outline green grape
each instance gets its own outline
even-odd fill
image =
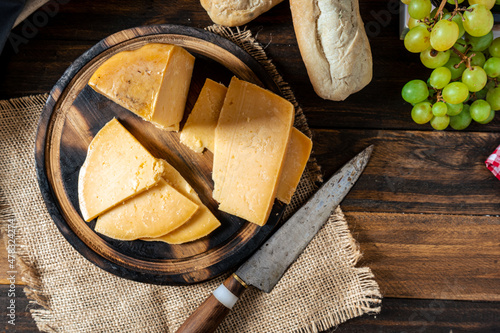
[[[463,109],[464,104],[462,103],[456,104],[452,104],[446,103],[447,107],[447,114],[450,116],[454,116],[459,114]]]
[[[468,0],[468,1],[470,5],[477,4],[481,4],[485,6],[488,10],[490,10],[492,9],[496,2],[496,0]]]
[[[436,130],[443,130],[447,128],[450,122],[450,117],[447,115],[443,115],[445,116],[435,116],[431,119],[430,123],[432,127]]]
[[[448,61],[450,57],[450,52],[449,50],[442,52],[444,51],[437,51],[432,48],[429,48],[420,53],[420,57],[421,61],[425,67],[433,69],[445,65]]]
[[[433,115],[432,112],[431,103],[429,102],[422,102],[417,104],[413,107],[411,112],[411,116],[414,122],[418,124],[424,124],[428,122],[432,119]]]
[[[468,7],[468,10],[463,13],[464,20],[463,25],[466,32],[470,35],[476,37],[480,37],[485,35],[492,30],[493,25],[494,21],[492,13],[483,5],[479,4],[475,4]]]
[[[500,87],[498,87],[489,90],[486,97],[486,100],[494,111],[500,110]]]
[[[487,124],[493,120],[495,116],[496,112],[492,110],[491,109],[489,116],[486,120],[482,121],[480,121],[477,123],[483,124]]]
[[[484,53],[483,53],[479,51],[472,52],[472,51],[468,53],[467,52],[467,57],[471,58],[471,66],[476,66],[483,67],[484,63],[485,65],[486,59]],[[471,55],[475,54],[474,55],[474,56]]]
[[[410,17],[407,24],[409,29],[411,29],[416,26],[421,25],[426,26],[424,27],[428,28],[428,25],[423,22],[419,21],[421,20],[414,19]]]
[[[442,89],[450,82],[451,78],[451,72],[448,68],[444,67],[439,67],[435,69],[434,69],[430,76],[429,81],[430,86],[436,89]]]
[[[456,23],[459,28],[459,33],[458,38],[460,38],[464,35],[465,31],[464,26],[463,28],[463,23],[462,19],[460,15],[456,15],[452,17],[451,18],[451,13],[446,13],[448,14],[443,15],[442,19],[445,20],[451,20]],[[431,12],[431,16],[432,18],[432,14]]]
[[[409,5],[409,4],[411,0],[401,0],[401,2],[407,5]]]
[[[464,63],[461,63],[459,67],[455,68],[454,66],[461,62],[462,61],[458,58],[454,57],[450,57],[449,61],[443,66],[449,69],[451,73],[451,79],[454,80],[460,77],[461,77],[462,74],[466,67]]]
[[[408,12],[411,17],[417,19],[423,19],[429,15],[431,11],[432,7],[430,0],[411,0],[411,1],[408,6]]]
[[[455,5],[455,0],[447,0],[448,3],[451,4]],[[458,0],[457,3],[459,4],[463,2],[465,0]]]
[[[404,41],[405,48],[409,51],[413,53],[419,53],[425,50],[430,47],[430,33],[425,26],[419,25],[409,30],[405,36]]]
[[[468,46],[466,41],[462,39],[458,39],[456,43],[455,43],[453,47],[459,51],[459,52],[464,53],[466,52]],[[458,56],[456,53],[452,52],[451,56],[458,57]]]
[[[429,95],[429,91],[427,85],[424,81],[420,80],[412,80],[405,84],[402,90],[402,96],[405,101],[409,103],[418,103],[424,101]]]
[[[435,24],[430,34],[430,43],[433,48],[438,51],[445,51],[449,49],[454,45],[458,38],[459,34],[459,28],[457,24],[453,21],[441,20]]]
[[[500,74],[500,58],[496,57],[491,57],[485,62],[484,66],[484,70],[488,76],[494,78],[499,76]]]
[[[490,113],[491,112],[495,112],[491,110],[491,106],[486,101],[482,100],[477,100],[471,104],[470,109],[470,114],[473,120],[478,121],[476,122],[484,121],[489,117]]]
[[[471,69],[465,69],[462,75],[462,81],[467,87],[470,92],[475,92],[479,91],[484,88],[487,82],[487,75],[485,71],[481,67],[477,66],[472,66]]]
[[[448,110],[446,103],[442,102],[436,102],[432,107],[432,114],[435,116],[444,116],[447,114]]]
[[[474,51],[483,51],[487,49],[488,49],[493,40],[493,33],[494,32],[490,31],[485,35],[480,37],[475,37],[468,34],[467,33],[465,38],[467,42],[471,45],[471,50]]]
[[[467,87],[464,83],[460,82],[452,82],[445,87],[443,88],[442,93],[443,99],[447,102],[451,104],[456,104],[464,102],[468,97],[469,92]]]
[[[464,105],[462,112],[461,111],[458,115],[452,116],[450,118],[450,125],[453,129],[458,130],[462,130],[468,127],[470,124],[472,120],[469,110],[469,105]]]
[[[496,37],[491,44],[488,49],[491,57],[500,57],[500,37]]]

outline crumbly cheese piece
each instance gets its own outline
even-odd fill
[[[292,104],[283,98],[255,85],[233,77],[229,86],[224,103],[215,132],[214,159],[213,173],[214,187],[213,196],[220,204],[219,209],[262,226],[266,223],[275,198],[287,148],[290,139],[294,118],[294,108]]]
[[[84,220],[89,221],[106,211],[135,195],[157,184],[165,170],[165,162],[152,156],[117,120],[113,119],[104,126],[96,135],[90,143],[86,159],[80,170],[78,186],[79,204]]]
[[[95,227],[95,231],[112,238],[120,240],[134,240],[145,237],[156,237],[164,235],[179,227],[188,221],[198,209],[198,205],[193,202],[176,190],[164,180],[162,178],[157,185],[139,194],[99,216]]]
[[[227,89],[224,85],[217,83],[210,79],[206,79],[205,83],[191,112],[180,134],[180,141],[197,153],[202,153],[205,148],[213,152],[214,148],[214,133],[226,93]]]
[[[152,43],[131,51],[123,51],[114,55],[103,63],[94,73],[88,83],[93,89],[146,120],[161,128],[168,130],[179,130],[179,124],[182,119],[190,84],[195,58],[185,50],[178,46],[167,44]]]
[[[180,193],[198,205],[198,209],[190,219],[185,223],[171,232],[163,236],[155,238],[143,238],[143,240],[150,241],[162,241],[171,244],[179,244],[193,241],[208,235],[218,227],[220,226],[220,222],[202,202],[195,191],[176,169],[169,164],[167,162],[167,167],[164,176],[165,180]]]
[[[312,141],[305,135],[295,128],[293,128],[292,133],[286,155],[282,173],[280,179],[277,192],[277,199],[287,204],[289,204],[294,193],[297,187],[310,155],[312,148]]]

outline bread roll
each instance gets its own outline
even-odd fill
[[[206,10],[213,22],[221,25],[233,27],[245,24],[272,8],[274,6],[283,1],[284,0],[200,0],[202,6]]]
[[[372,59],[370,47],[359,11],[358,0],[290,0],[294,28],[300,51],[310,79],[316,93],[322,98],[337,101],[343,100],[351,94],[360,90],[370,82],[372,77]]]

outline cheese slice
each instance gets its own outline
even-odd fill
[[[180,134],[180,141],[189,147],[195,152],[202,153],[205,148],[213,152],[214,140],[214,133],[226,93],[227,89],[224,85],[215,82],[207,78],[205,83],[191,112]]]
[[[180,121],[182,120],[191,79],[195,58],[185,50],[178,46],[168,44],[150,43],[136,50],[119,52],[107,60],[97,69],[89,80],[89,84],[93,89],[146,120],[161,128],[168,130],[178,130]]]
[[[112,238],[120,240],[133,240],[145,237],[156,237],[164,235],[179,227],[191,218],[199,206],[180,193],[171,186],[165,180],[161,179],[158,184],[146,191],[139,194],[99,216],[95,227],[95,231]]]
[[[297,187],[310,155],[312,148],[312,141],[304,134],[295,128],[293,128],[292,133],[286,155],[283,170],[280,179],[277,192],[277,199],[287,204],[289,204],[294,193]]]
[[[193,241],[208,235],[218,227],[220,226],[220,222],[202,202],[195,191],[176,169],[167,163],[167,167],[164,176],[166,181],[173,187],[183,195],[191,200],[199,206],[198,210],[194,214],[188,221],[171,232],[163,236],[155,238],[143,238],[143,240],[150,241],[162,241],[171,244],[179,244]]]
[[[152,156],[117,120],[113,119],[104,126],[96,135],[90,143],[86,159],[80,170],[78,186],[78,192],[80,209],[84,219],[89,221],[127,199],[153,186],[159,182],[166,166],[165,162]]]
[[[294,106],[285,99],[253,84],[238,79],[233,77],[229,86],[224,103],[215,132],[214,159],[213,173],[214,187],[213,196],[220,204],[219,209],[262,226],[266,223],[275,198],[287,148],[290,139],[294,118]]]

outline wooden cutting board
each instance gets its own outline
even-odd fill
[[[36,163],[40,188],[49,212],[58,228],[71,245],[90,261],[109,272],[133,280],[161,284],[188,284],[203,281],[222,274],[248,257],[276,228],[285,206],[277,201],[266,225],[261,227],[218,210],[217,204],[212,198],[213,183],[211,177],[213,155],[208,151],[202,154],[195,153],[179,142],[179,133],[161,130],[92,90],[87,83],[93,72],[108,58],[120,51],[135,49],[152,42],[167,43],[180,45],[193,54],[196,58],[183,125],[207,77],[227,85],[233,75],[264,87],[280,95],[279,88],[259,63],[235,44],[215,34],[202,30],[188,27],[169,25],[157,25],[124,30],[104,39],[74,61],[54,87],[42,112],[36,140]],[[78,202],[78,173],[85,159],[88,146],[95,134],[114,116],[156,157],[165,159],[177,169],[198,193],[201,199],[219,219],[222,225],[210,235],[197,241],[180,245],[171,245],[160,242],[128,241],[118,241],[93,232],[95,221],[87,223],[81,217]]]

